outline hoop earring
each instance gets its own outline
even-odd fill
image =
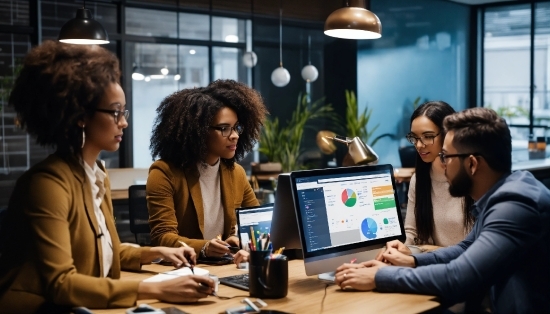
[[[86,139],[84,125],[82,128],[82,143],[81,148],[83,148],[85,143],[85,137]]]

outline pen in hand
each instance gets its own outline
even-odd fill
[[[190,268],[191,271],[194,276],[194,267],[191,263],[187,263],[186,267]],[[184,247],[189,247],[186,243],[182,241],[177,241]]]

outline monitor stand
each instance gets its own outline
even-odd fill
[[[318,279],[326,281],[333,282],[335,281],[335,272],[326,272],[328,273],[323,273],[318,275]]]

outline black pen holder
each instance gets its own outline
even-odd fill
[[[262,298],[281,298],[286,297],[288,290],[288,260],[286,256],[281,255],[277,258],[270,258],[271,251],[250,251],[249,268],[249,292],[251,297]]]

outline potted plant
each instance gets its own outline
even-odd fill
[[[277,118],[266,120],[262,129],[262,133],[259,145],[259,151],[267,157],[270,162],[280,162],[284,172],[300,169],[304,166],[299,163],[299,158],[303,151],[301,145],[305,128],[310,127],[312,121],[325,118],[333,121],[337,121],[337,117],[331,104],[325,104],[324,97],[312,102],[308,102],[308,96],[300,94],[298,97],[297,105],[290,120],[283,126]]]
[[[345,90],[346,102],[347,105],[346,110],[346,136],[351,138],[358,137],[366,144],[372,147],[382,138],[387,137],[393,138],[394,134],[384,133],[373,138],[373,134],[379,126],[379,124],[377,124],[369,130],[368,128],[372,113],[372,108],[365,107],[362,113],[359,114],[357,100],[354,91]]]

